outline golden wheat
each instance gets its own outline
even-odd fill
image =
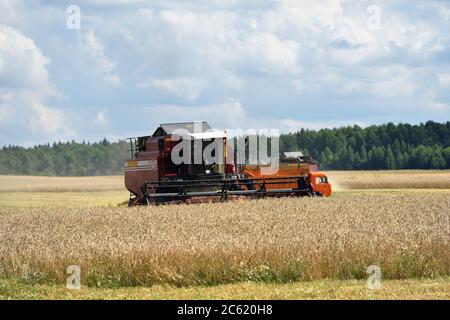
[[[450,170],[402,170],[398,171],[332,171],[326,172],[335,191],[362,189],[450,189]]]
[[[330,198],[287,198],[208,204],[129,208],[29,209],[0,209],[0,274],[5,277],[22,278],[31,281],[65,282],[68,265],[81,266],[83,284],[100,286],[169,284],[181,286],[188,285],[208,285],[241,281],[267,281],[284,282],[330,278],[365,278],[366,267],[373,264],[381,267],[383,277],[395,279],[415,277],[449,276],[450,272],[449,236],[450,198],[449,194],[385,194]]]
[[[56,177],[34,176],[8,176],[0,175],[0,193],[7,192],[77,192],[100,191],[119,191],[124,190],[124,180],[123,176],[108,176],[86,177]]]

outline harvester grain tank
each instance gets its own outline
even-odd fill
[[[331,196],[332,188],[325,174],[318,171],[318,167],[311,157],[306,156],[299,152],[285,152],[280,155],[278,169],[268,176],[264,169],[268,166],[255,163],[250,163],[247,158],[242,161],[236,161],[238,153],[245,156],[248,152],[248,144],[244,145],[247,150],[231,147],[225,131],[212,130],[206,122],[186,122],[161,124],[152,135],[133,138],[129,138],[130,146],[130,157],[125,163],[125,184],[130,193],[129,205],[169,203],[188,203],[234,199],[245,197],[256,198],[279,196]],[[188,149],[177,153],[191,161],[180,162],[173,157],[173,152],[180,149],[180,143],[187,143]],[[209,160],[203,156],[207,151],[212,149],[215,161]]]

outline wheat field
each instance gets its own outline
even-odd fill
[[[334,190],[339,191],[377,189],[377,190],[396,189],[450,189],[450,170],[398,170],[396,171],[330,171],[326,172],[333,186]]]
[[[0,193],[27,192],[49,192],[53,193],[62,192],[89,192],[112,191],[124,191],[124,180],[123,176],[108,176],[86,177],[60,177],[38,176],[10,176],[0,175]]]
[[[57,208],[76,207],[107,207],[116,206],[126,203],[129,194],[124,187],[124,176],[84,177],[56,177],[4,176],[0,175],[0,207],[10,208],[45,207]],[[409,192],[416,190],[431,192],[445,192],[450,189],[450,170],[433,171],[429,170],[403,170],[401,171],[332,171],[326,172],[333,186],[334,191],[338,194],[360,191],[364,193],[371,191],[380,192],[402,191]]]
[[[101,287],[166,285],[183,286],[214,285],[247,281],[285,283],[303,280],[336,279],[366,279],[366,267],[373,264],[380,267],[384,279],[450,277],[449,229],[450,223],[450,193],[397,194],[358,194],[344,197],[320,198],[285,198],[191,205],[178,205],[132,208],[21,208],[0,208],[0,277],[21,279],[28,282],[64,284],[67,277],[66,270],[69,265],[81,266],[83,285]]]

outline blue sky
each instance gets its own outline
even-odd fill
[[[284,132],[305,128],[333,127],[351,124],[365,125],[393,122],[449,121],[450,114],[450,4],[446,1],[304,0],[264,0],[166,1],[120,0],[40,1],[0,0],[0,145],[9,144],[31,145],[56,140],[96,140],[106,137],[113,140],[152,132],[159,123],[180,121],[207,120],[215,128],[277,128]],[[81,9],[80,29],[67,29],[67,19],[73,17],[65,11],[72,3]]]

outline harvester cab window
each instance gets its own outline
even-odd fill
[[[192,157],[190,166],[188,165],[189,169],[188,170],[191,175],[201,175],[220,174],[224,174],[224,169],[223,160],[218,163],[216,161],[216,155],[222,156],[223,152],[218,153],[216,148],[224,145],[217,142],[222,142],[222,139],[218,140],[213,138],[214,139],[200,139],[202,148],[199,150],[195,151],[194,144],[192,144],[191,157]],[[199,152],[201,157],[202,161],[201,163],[195,163],[195,152]],[[213,148],[208,150],[207,155],[213,158],[209,159],[202,156],[204,153],[206,148]],[[210,145],[214,143],[216,147]]]
[[[131,159],[135,159],[138,158],[139,154],[139,152],[145,149],[145,142],[146,137],[141,137],[137,138],[127,138],[127,139],[129,142],[130,149],[129,150]]]
[[[327,178],[328,177],[317,177],[316,182],[316,183],[321,184],[326,184],[328,183]]]

